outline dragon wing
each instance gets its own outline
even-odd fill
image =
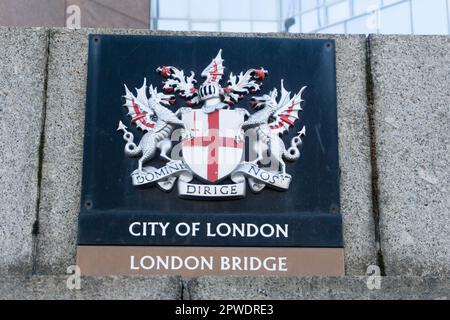
[[[283,80],[281,82],[281,95],[280,99],[278,103],[278,107],[277,111],[273,114],[273,121],[269,122],[269,126],[273,133],[278,134],[282,134],[288,132],[289,128],[294,125],[295,121],[300,117],[298,113],[302,110],[301,106],[302,98],[302,94],[306,88],[306,86],[301,88],[301,90],[290,99],[290,92],[284,89]]]
[[[144,79],[144,82],[141,88],[137,89],[136,87],[137,96],[134,96],[130,90],[124,84],[126,93],[123,97],[125,98],[125,102],[124,106],[128,108],[128,114],[131,118],[131,123],[135,123],[137,127],[144,131],[152,130],[155,126],[155,122],[151,118],[153,113],[149,106],[149,101],[147,97],[146,91],[147,87],[146,83],[146,79]]]
[[[206,77],[206,79],[204,83],[217,83],[221,80],[224,73],[223,58],[222,60],[221,54],[222,50],[220,49],[217,55],[207,67],[202,71],[201,75],[202,77]]]

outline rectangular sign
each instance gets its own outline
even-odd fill
[[[84,274],[101,276],[113,274],[118,275],[138,275],[161,274],[180,275],[188,277],[207,275],[274,275],[297,276],[312,276],[326,274],[332,276],[339,276],[344,274],[343,250],[324,248],[315,249],[307,248],[274,248],[269,250],[265,248],[201,247],[170,247],[84,246],[78,249],[78,265]]]
[[[78,241],[79,247],[78,258],[88,273],[91,254],[110,246],[104,253],[114,255],[121,267],[111,269],[102,263],[93,271],[119,270],[122,275],[130,252],[156,254],[166,247],[195,254],[197,248],[205,248],[211,256],[228,246],[230,254],[253,254],[258,246],[258,256],[280,256],[285,249],[289,254],[288,274],[302,274],[308,267],[303,252],[314,252],[310,258],[321,263],[319,252],[334,252],[329,256],[334,262],[322,274],[330,274],[343,268],[342,218],[340,213],[335,66],[335,44],[333,40],[311,40],[267,38],[144,36],[90,35],[90,40],[82,189]],[[213,274],[233,274],[225,270],[211,269]],[[183,270],[166,270],[168,274],[183,273]],[[150,269],[144,273],[161,273]]]

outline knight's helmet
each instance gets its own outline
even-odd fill
[[[201,76],[207,79],[199,86],[198,94],[200,101],[205,101],[214,98],[220,98],[221,93],[222,89],[219,83],[222,78],[224,73],[223,60],[221,56],[221,50],[219,50],[218,54],[206,68],[202,71]]]

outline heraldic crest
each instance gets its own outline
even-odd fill
[[[122,131],[125,143],[125,155],[138,159],[138,167],[131,175],[133,186],[157,186],[168,193],[177,185],[179,196],[185,198],[210,199],[218,198],[223,199],[245,197],[246,183],[253,192],[261,192],[266,186],[278,190],[287,190],[292,179],[291,175],[286,172],[285,160],[298,161],[305,131],[305,126],[291,140],[287,148],[281,136],[295,126],[301,110],[302,94],[307,87],[302,87],[294,96],[284,88],[283,79],[279,91],[275,88],[267,94],[260,96],[253,96],[250,100],[251,112],[243,108],[234,108],[245,96],[260,91],[262,83],[269,72],[263,68],[250,69],[237,75],[230,73],[227,83],[222,87],[220,83],[224,75],[223,61],[220,49],[218,54],[200,74],[205,80],[200,86],[196,86],[195,74],[191,71],[189,75],[173,66],[158,67],[156,71],[164,78],[162,92],[152,85],[148,86],[145,78],[141,88],[136,89],[136,96],[125,86],[125,105],[132,123],[144,133],[139,143],[134,142],[134,136],[120,120],[117,131]],[[147,164],[157,156],[167,162],[163,167],[157,168]],[[176,108],[177,96],[184,99],[187,106]],[[249,152],[247,158],[244,152],[247,148]]]

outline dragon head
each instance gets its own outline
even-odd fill
[[[150,84],[149,91],[150,96],[148,100],[150,108],[154,110],[157,105],[163,105],[167,106],[172,105],[176,102],[176,97],[173,95],[167,95],[163,93],[157,92],[157,88]]]
[[[250,105],[255,109],[258,110],[263,108],[266,107],[276,108],[277,104],[277,103],[276,99],[278,95],[278,91],[275,87],[274,90],[270,91],[269,94],[264,94],[263,96],[257,97],[256,96],[252,97],[250,101]]]

